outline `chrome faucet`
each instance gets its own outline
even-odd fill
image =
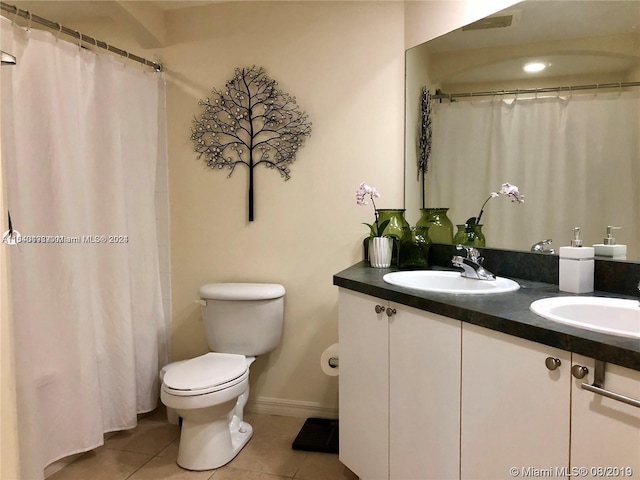
[[[532,246],[530,250],[531,252],[547,254],[555,254],[555,250],[553,248],[547,249],[545,249],[545,246],[549,245],[552,243],[552,239],[548,239],[537,243]]]
[[[456,249],[465,251],[465,257],[456,255],[451,259],[454,266],[464,269],[460,276],[480,280],[494,280],[496,279],[495,275],[488,271],[481,265],[484,259],[480,255],[477,249],[457,244]]]

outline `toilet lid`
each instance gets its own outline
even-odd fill
[[[206,300],[229,300],[233,301],[242,300],[246,301],[257,300],[268,300],[280,298],[285,295],[285,288],[279,284],[251,283],[217,283],[202,285],[199,290],[200,298]]]
[[[232,385],[225,385],[245,375],[248,371],[247,359],[244,355],[221,353],[208,353],[184,362],[167,371],[163,380],[164,385],[172,390],[187,391],[201,391],[206,390],[211,391],[213,387],[221,386],[225,388]]]

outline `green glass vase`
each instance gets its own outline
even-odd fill
[[[462,224],[457,226],[458,230],[454,238],[454,243],[457,244],[474,247],[486,247],[486,240],[482,230],[483,224],[472,225]]]
[[[454,235],[454,228],[453,224],[447,215],[448,208],[425,208],[421,209],[421,217],[416,224],[416,227],[429,227],[429,237],[433,243],[452,244]]]
[[[377,209],[379,224],[389,219],[389,223],[383,233],[386,236],[391,236],[394,238],[394,242],[391,263],[397,266],[398,258],[399,244],[402,240],[404,235],[404,227],[409,227],[409,224],[404,217],[405,209]]]
[[[428,259],[429,249],[432,243],[428,235],[429,227],[417,226],[415,227],[404,227],[402,240],[399,243],[399,259],[398,263],[400,268],[411,269],[422,269],[428,267]]]

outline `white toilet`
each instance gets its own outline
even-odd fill
[[[239,283],[204,284],[198,291],[203,303],[202,313],[208,346],[216,353],[208,353],[189,360],[173,363],[164,367],[162,375],[161,400],[170,414],[182,416],[182,424],[177,464],[183,468],[197,471],[215,469],[231,461],[249,440],[253,431],[251,425],[243,421],[243,410],[249,395],[249,367],[257,356],[274,350],[281,338],[285,289],[282,285],[274,284]]]

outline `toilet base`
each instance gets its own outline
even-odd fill
[[[234,415],[230,422],[226,416],[221,419],[212,422],[202,423],[183,418],[177,463],[182,468],[187,470],[198,471],[212,470],[220,467],[230,462],[248,442],[252,436],[253,432],[252,425],[240,420]]]

